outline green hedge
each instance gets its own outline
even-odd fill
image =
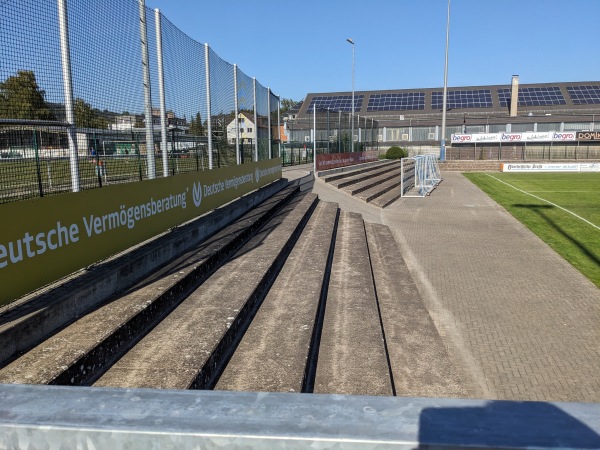
[[[392,146],[387,150],[386,154],[386,158],[389,159],[400,159],[408,156],[408,154],[406,150],[401,148],[397,146]]]

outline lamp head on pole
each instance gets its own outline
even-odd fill
[[[354,43],[353,39],[349,38],[347,38],[347,42],[348,42],[353,45],[354,45]]]

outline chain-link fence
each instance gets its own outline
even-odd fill
[[[295,161],[304,161],[311,157],[295,157],[291,149],[298,149],[298,154],[303,156],[306,147],[311,153],[316,146],[317,154],[360,152],[370,150],[379,150],[379,125],[376,120],[355,115],[345,112],[328,109],[316,109],[316,113],[311,110],[310,116],[286,121],[285,126],[289,139],[285,149],[289,152],[289,157],[284,158],[284,165],[288,160],[290,165]]]
[[[147,179],[271,158],[279,156],[279,98],[237,67],[223,60],[209,47],[190,38],[156,10],[146,8],[143,0],[2,0],[0,4],[1,23],[0,32],[0,203],[61,192],[102,187],[108,184]]]

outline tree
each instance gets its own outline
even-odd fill
[[[79,128],[91,128],[104,129],[108,128],[108,122],[105,117],[102,116],[100,111],[91,107],[92,106],[80,98],[76,98],[74,102],[75,125]]]
[[[45,91],[38,86],[34,71],[18,71],[17,75],[8,77],[5,81],[0,83],[0,117],[14,119],[41,120],[57,120],[45,100]]]
[[[282,114],[287,112],[295,106],[295,105],[299,102],[289,98],[282,98],[280,101],[280,111]]]
[[[195,116],[191,118],[189,129],[189,134],[197,136],[201,136],[204,135],[204,128],[202,123],[201,116],[199,112],[197,112]]]

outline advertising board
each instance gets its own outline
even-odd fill
[[[600,172],[600,163],[503,163],[501,166],[501,172]]]
[[[0,213],[4,219],[0,224],[0,305],[10,302],[17,297],[54,281],[73,272],[144,241],[171,228],[201,215],[271,182],[281,178],[281,159],[273,159],[248,164],[131,183],[106,186],[102,188],[0,205]]]
[[[379,157],[379,152],[376,150],[362,152],[344,153],[317,154],[316,166],[316,170],[319,171],[342,167],[362,163],[377,161]]]
[[[585,131],[581,132],[577,132],[577,137],[576,135],[577,140],[582,141],[600,141],[600,131]]]
[[[566,142],[578,140],[580,135],[586,140],[595,140],[600,139],[600,133],[595,133],[589,132],[585,134],[571,131],[566,132],[535,132],[507,133],[503,132],[499,133],[456,134],[452,134],[451,139],[452,143],[456,144],[467,143],[503,143],[536,142]]]

